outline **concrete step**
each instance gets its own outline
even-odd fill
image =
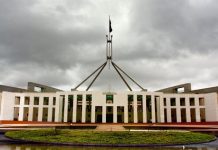
[[[121,125],[98,125],[95,130],[98,131],[126,131],[126,129]]]

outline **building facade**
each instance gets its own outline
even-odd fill
[[[134,91],[116,92],[92,91],[73,91],[65,92],[67,91],[45,92],[8,92],[4,91],[0,93],[0,120],[21,121],[53,122],[85,123],[165,123],[196,122],[213,122],[218,121],[218,97],[216,92],[199,94],[189,93],[175,93],[153,92],[142,91],[138,92]]]

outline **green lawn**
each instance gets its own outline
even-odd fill
[[[63,129],[55,131],[54,129],[40,129],[42,130],[20,131],[10,131],[6,133],[6,136],[16,139],[30,140],[35,141],[47,142],[70,143],[89,143],[96,144],[184,144],[196,142],[206,142],[215,139],[215,137],[211,135],[198,133],[188,132],[177,132],[169,131],[151,132],[153,131],[145,132],[132,132],[127,131],[115,132],[100,132],[88,130],[87,131],[81,130],[75,130]]]

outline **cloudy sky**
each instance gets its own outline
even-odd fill
[[[74,87],[105,61],[105,36],[108,31],[108,16],[111,16],[113,32],[113,47],[114,61],[145,88],[151,91],[178,84],[191,82],[194,89],[218,85],[218,15],[218,4],[217,0],[109,0],[0,0],[0,84],[26,88],[28,81],[40,83],[66,90],[69,90]],[[127,90],[126,86],[119,78],[113,68],[106,67],[101,76],[99,77],[90,90],[105,90],[109,89],[114,90]],[[79,89],[82,90],[92,81],[90,80]],[[135,90],[139,89],[130,82],[130,84]]]

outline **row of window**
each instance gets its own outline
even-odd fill
[[[113,104],[114,99],[113,95],[106,95],[106,103],[109,104]],[[30,98],[29,96],[25,96],[24,99],[24,105],[29,105],[30,103]],[[49,105],[49,97],[43,97],[43,105]],[[170,106],[176,106],[176,98],[170,98]],[[185,99],[186,98],[180,98],[180,106],[185,106],[187,105]],[[189,102],[190,106],[195,106],[195,98],[189,98]],[[77,95],[77,103],[82,105],[82,95]],[[128,103],[129,105],[133,103],[133,95],[128,95]],[[86,95],[86,101],[91,104],[92,99],[92,95]],[[205,104],[204,98],[199,98],[199,106],[204,106]],[[20,98],[21,97],[17,96],[15,98],[15,105],[20,105]],[[142,104],[142,95],[137,95],[137,102],[140,104]],[[34,97],[34,101],[33,104],[35,105],[39,105],[39,97]],[[53,97],[52,105],[56,105],[56,97]],[[73,95],[69,95],[68,98],[71,102],[73,99]],[[150,101],[151,97],[151,96],[147,95],[146,97],[146,101],[148,98]],[[166,100],[166,98],[164,98],[164,106],[166,106],[167,105]]]
[[[30,97],[26,96],[24,98],[24,105],[29,105],[30,103]],[[49,105],[49,97],[43,97],[43,105]],[[20,105],[21,101],[20,103],[20,98],[21,97],[17,96],[15,98],[15,105]],[[34,97],[33,104],[35,105],[39,105],[39,97]],[[53,97],[52,105],[56,105],[56,97]]]
[[[180,101],[180,106],[186,106],[187,105],[185,99],[186,98],[180,98],[179,103]],[[176,106],[176,98],[170,98],[170,106]],[[189,102],[190,106],[195,106],[196,105],[195,102],[195,98],[189,98]],[[204,98],[200,97],[202,98],[197,99],[199,100],[199,106],[204,106],[205,105],[205,101]],[[166,106],[167,105],[166,100],[166,98],[164,98],[164,106]]]
[[[109,104],[113,104],[114,99],[114,95],[110,94],[108,95],[106,95],[106,103]],[[24,101],[24,105],[29,105],[30,103],[30,97],[28,96],[26,96]],[[43,100],[43,105],[49,105],[49,97],[44,97]],[[82,104],[83,95],[77,95],[77,102]],[[20,98],[21,97],[17,96],[15,98],[15,105],[20,105]],[[86,101],[87,101],[91,102],[92,100],[92,95],[88,94],[87,96],[86,94]],[[34,105],[39,105],[39,97],[34,97]],[[128,101],[133,101],[133,95],[128,95]],[[142,100],[142,95],[137,95],[137,100],[140,101]],[[56,103],[56,97],[53,97],[53,105],[57,104]],[[73,100],[73,95],[69,95],[68,98],[69,100]],[[64,98],[64,95],[63,96]]]

